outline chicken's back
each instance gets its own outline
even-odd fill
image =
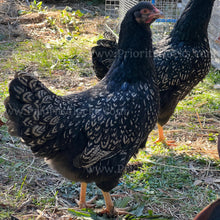
[[[83,92],[61,97],[56,95],[49,90],[38,80],[34,77],[25,74],[17,77],[10,83],[9,90],[10,95],[5,101],[6,113],[8,129],[10,134],[21,137],[24,141],[31,149],[36,156],[44,157],[49,164],[60,173],[67,178],[74,181],[96,182],[96,184],[104,190],[109,190],[115,186],[125,167],[130,158],[137,153],[139,148],[143,147],[149,133],[156,124],[159,105],[158,91],[156,86],[152,79],[148,81],[132,83],[124,82],[113,82],[102,81],[92,88]]]
[[[208,32],[207,30],[214,2],[214,0],[207,1],[205,0],[190,0],[181,16],[175,25],[169,37],[160,42],[154,51],[155,55],[155,60],[154,58],[158,79],[158,85],[160,89],[160,108],[158,122],[162,127],[167,122],[173,113],[179,101],[183,99],[199,82],[203,80],[208,73],[211,65],[211,56],[208,37]]]
[[[185,44],[181,42],[177,44],[168,44],[163,50],[159,49],[155,49],[155,62],[156,70],[158,74],[158,85],[160,89],[160,109],[158,121],[161,126],[167,123],[170,117],[173,113],[179,101],[183,99],[199,82],[205,78],[209,71],[211,63],[211,56],[208,42],[198,43],[193,46]]]

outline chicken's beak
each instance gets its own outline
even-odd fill
[[[165,18],[164,14],[161,12],[159,13],[154,14],[154,16],[156,19],[161,18]]]
[[[158,9],[155,7],[154,8],[154,9],[151,13],[146,15],[142,15],[142,19],[143,18],[147,19],[145,21],[146,24],[150,24],[154,22],[156,19],[160,18],[164,18],[164,16],[162,12]]]
[[[162,18],[164,18],[164,16],[163,12],[158,9],[155,7],[154,6],[154,10],[151,16],[155,19]]]
[[[153,9],[152,10],[146,9],[144,9],[139,12],[139,11],[134,13],[136,20],[138,23],[142,23],[149,24],[153,23],[156,19],[161,18],[165,17],[164,16],[162,12],[154,6],[153,5]]]

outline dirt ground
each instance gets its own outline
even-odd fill
[[[53,189],[58,187],[61,192],[71,190],[71,196],[74,192],[78,195],[80,186],[76,189],[71,189],[70,185],[65,185],[65,179],[45,165],[43,161],[34,157],[30,150],[25,146],[21,144],[17,148],[18,139],[12,138],[9,143],[5,144],[1,151],[9,161],[15,163],[22,160],[29,166],[17,168],[22,170],[18,175],[27,171],[29,188],[33,190],[32,195],[28,195],[28,199],[18,204],[15,213],[24,212],[27,214],[21,219],[61,219],[74,219],[68,215],[67,208],[73,206],[72,198],[67,198],[55,196],[56,204],[62,205],[64,209],[57,209],[54,207],[46,207],[43,212],[37,209],[32,203],[32,198],[37,199],[38,189],[50,186]],[[191,146],[191,148],[180,152],[188,155],[199,154],[207,158],[218,159],[219,157],[217,150],[217,143],[216,139],[210,143],[209,139],[210,133],[217,134],[220,128],[220,111],[208,112],[199,115],[195,113],[188,113],[185,115],[176,113],[165,127],[165,132],[168,139],[175,139],[178,145],[182,145]],[[48,16],[56,19],[61,14],[56,11],[50,11],[46,14],[42,13],[33,13],[19,16],[19,11],[28,9],[27,1],[11,0],[0,0],[0,43],[15,41],[19,42],[28,39],[39,39],[45,43],[51,40],[55,40],[60,35],[56,32],[52,32],[47,21]],[[89,37],[96,36],[103,31],[103,25],[106,18],[103,15],[104,5],[94,6],[82,2],[74,3],[71,1],[63,1],[65,4],[56,1],[56,6],[48,0],[44,4],[51,8],[54,7],[61,10],[68,6],[75,10],[80,8],[92,14],[101,16],[93,16],[86,18],[82,21],[83,25],[83,35]],[[94,85],[98,81],[94,75],[89,77],[79,77],[70,75],[61,70],[53,72],[52,77],[43,76],[39,76],[44,83],[48,86],[52,86],[58,89],[70,88],[68,93],[84,90]],[[14,179],[9,177],[8,172],[13,172],[9,166],[4,169],[0,168],[0,175],[1,181],[0,190],[11,193],[14,189],[12,184]],[[156,128],[149,138],[150,145],[158,134]],[[190,129],[189,123],[193,123],[200,128],[195,131]],[[0,207],[15,209],[9,205],[0,201]],[[27,67],[26,71],[35,71],[35,66]],[[131,195],[132,192],[124,190],[126,195]],[[130,171],[139,167],[139,165],[135,165]],[[4,77],[13,78],[13,74]],[[219,189],[216,182],[213,186]],[[75,77],[72,81],[70,77]],[[216,174],[212,175],[217,178]],[[7,132],[6,130],[1,132]]]
[[[45,43],[49,40],[54,40],[59,37],[59,33],[51,31],[48,27],[49,24],[46,22],[46,18],[50,17],[57,18],[61,14],[57,11],[50,11],[46,13],[34,13],[18,16],[18,11],[27,9],[28,7],[26,1],[12,0],[1,0],[0,13],[0,29],[5,38],[2,42],[18,41],[22,41],[27,38],[38,39]],[[204,139],[210,132],[219,133],[219,113],[217,110],[216,114],[210,113],[205,114],[207,119],[206,122],[207,127],[211,126],[216,129],[209,130],[200,128],[197,133],[190,132],[186,129],[180,129],[177,127],[188,127],[189,121],[194,120],[196,124],[201,122],[197,115],[192,115],[187,119],[179,115],[175,115],[166,126],[168,129],[167,133],[168,137],[177,139],[181,145],[181,143],[188,143],[195,147],[198,152],[204,153],[212,158],[218,158],[216,147],[216,142],[211,143]],[[92,6],[81,2],[75,3],[71,3],[71,1],[65,1],[65,6],[62,2],[47,4],[46,5],[51,8],[55,7],[61,10],[68,6],[76,10],[80,8],[91,13],[101,15],[99,16],[92,16],[79,22],[83,23],[83,31],[82,35],[89,37],[96,36],[101,33],[103,33],[105,19],[103,15],[104,5],[99,6]],[[69,74],[61,70],[55,70],[50,77],[40,76],[42,81],[48,86],[52,86],[58,89],[69,88],[68,93],[84,90],[84,89],[94,85],[97,81],[96,76],[86,77],[79,77],[75,75]],[[36,72],[36,68],[34,65],[27,67],[25,71],[30,72]],[[9,78],[13,78],[13,75],[9,75]],[[70,80],[72,76],[74,80]],[[204,148],[200,146],[206,146]]]
[[[103,30],[104,14],[104,5],[95,6],[86,4],[82,2],[74,3],[70,1],[61,1],[65,3],[57,3],[43,4],[44,7],[47,7],[51,10],[47,13],[37,13],[39,12],[23,15],[19,15],[22,11],[29,10],[29,6],[27,5],[26,1],[16,0],[0,0],[0,26],[1,34],[6,36],[5,37],[4,41],[11,41],[9,40],[21,41],[27,38],[41,39],[45,42],[55,39],[59,36],[46,28],[49,24],[45,22],[46,18],[51,17],[55,19],[59,16],[59,12],[53,10],[54,7],[57,10],[62,10],[69,6],[72,10],[76,10],[80,9],[85,11],[84,12],[90,13],[95,16],[88,18],[81,21],[84,25],[84,34],[90,35],[97,35],[99,30]],[[96,15],[101,15],[98,17],[94,15]],[[52,0],[47,2],[53,2]]]
[[[60,16],[60,11],[70,6],[72,10],[76,10],[80,9],[92,15],[78,21],[77,25],[82,28],[80,31],[81,35],[90,38],[98,35],[104,31],[104,24],[106,19],[103,15],[104,11],[104,5],[95,6],[87,4],[81,1],[81,2],[72,3],[71,1],[44,1],[44,7],[46,6],[51,9],[44,13],[31,13],[19,16],[19,11],[29,10],[29,7],[25,1],[15,0],[0,0],[0,43],[13,42],[21,42],[27,39],[39,40],[44,43],[60,38],[60,34],[58,31],[54,31],[47,19],[57,20]],[[78,77],[78,75],[74,73],[61,70],[54,70],[51,74],[52,77],[38,75],[36,70],[37,68],[34,64],[26,67],[25,71],[34,73],[37,77],[41,77],[41,80],[48,86],[53,86],[57,89],[67,88],[71,88],[69,92],[80,91],[97,83],[97,79],[95,76],[89,77]],[[58,24],[59,27],[65,29],[62,24]],[[5,77],[13,78],[13,74]],[[6,52],[10,55],[10,50]],[[54,7],[56,10],[52,11]]]

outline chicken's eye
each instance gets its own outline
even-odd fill
[[[147,9],[143,9],[139,12],[141,12],[141,14],[148,14],[149,12],[149,10]]]

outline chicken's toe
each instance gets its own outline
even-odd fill
[[[105,214],[109,217],[114,217],[119,215],[123,215],[132,214],[127,211],[129,208],[114,208],[110,210],[106,208],[104,209],[97,214],[101,215]]]
[[[88,201],[84,202],[82,202],[79,200],[75,199],[75,201],[79,207],[80,209],[87,208],[92,208],[96,206],[93,202],[97,199],[97,196],[94,197]]]

